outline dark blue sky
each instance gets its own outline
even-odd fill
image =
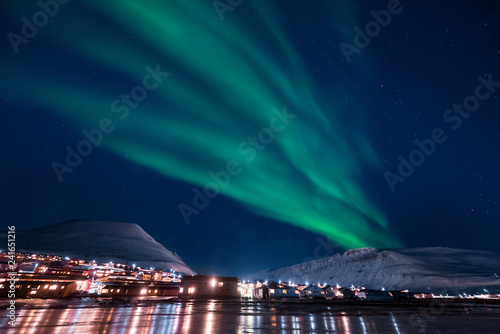
[[[325,164],[324,171],[335,170],[328,159],[353,167],[352,189],[359,189],[388,221],[386,232],[406,247],[439,246],[500,251],[498,242],[500,141],[498,96],[500,77],[499,1],[400,1],[401,11],[347,62],[339,45],[343,42],[354,46],[355,27],[362,29],[373,19],[369,11],[387,10],[388,2],[315,1],[313,5],[298,1],[278,1],[272,9],[258,1],[243,0],[230,11],[223,12],[223,22],[210,2],[182,5],[145,1],[136,21],[129,22],[122,3],[83,5],[75,1],[59,6],[58,12],[29,39],[13,48],[12,33],[22,36],[23,17],[32,18],[41,8],[35,3],[7,1],[0,3],[2,75],[0,134],[2,149],[0,188],[0,218],[4,225],[27,229],[79,218],[137,223],[158,241],[179,254],[196,272],[232,275],[294,264],[315,256],[324,237],[314,227],[303,228],[279,218],[284,213],[272,207],[284,204],[269,200],[264,208],[243,195],[253,186],[275,189],[288,197],[288,188],[314,192],[314,186],[296,178],[251,178],[248,174],[241,177],[249,182],[235,183],[186,225],[177,205],[191,201],[197,176],[209,173],[217,156],[227,157],[219,131],[212,129],[215,106],[222,108],[218,119],[232,129],[223,134],[228,147],[238,146],[238,139],[258,131],[256,111],[242,101],[236,110],[227,96],[244,88],[244,97],[273,95],[292,110],[298,109],[310,90],[321,107],[326,122],[311,111],[301,111],[295,122],[319,134],[311,153],[294,165],[297,169]],[[159,89],[150,91],[125,125],[117,124],[117,131],[109,134],[100,145],[59,182],[50,163],[64,160],[66,145],[75,146],[82,138],[82,130],[94,126],[109,112],[109,104],[123,92],[128,92],[144,77],[146,66],[154,67],[156,62],[172,75],[173,84],[186,82],[189,99],[181,99],[181,92],[161,102]],[[384,174],[388,171],[398,175],[399,155],[407,160],[417,147],[414,141],[430,139],[434,130],[440,128],[446,137],[403,182],[396,182],[392,192]],[[312,143],[310,135],[292,135],[290,145],[279,137],[266,148],[270,158],[262,156],[260,173],[291,165],[289,146]],[[216,71],[226,46],[247,63],[256,80],[241,82],[240,68]],[[154,136],[157,122],[144,120],[153,115],[170,120],[163,137]],[[178,60],[183,47],[209,57],[189,63],[192,54],[185,53],[186,61]],[[155,30],[156,19],[182,23],[180,31],[166,23],[165,31]],[[173,157],[172,165],[156,166],[153,153]],[[446,110],[466,101],[474,111],[461,113]],[[474,98],[480,77],[495,82],[478,90],[484,100]],[[161,44],[162,34],[178,34],[176,44]],[[189,138],[208,142],[206,150],[194,150]],[[213,40],[206,40],[193,25],[204,27]],[[318,252],[322,256],[345,249],[345,245]],[[366,137],[370,149],[352,143]],[[345,153],[326,158],[330,149]],[[174,105],[185,111],[183,115],[173,113]],[[176,162],[186,173],[171,170]],[[307,212],[307,200],[296,213]],[[187,128],[193,134],[190,138],[181,137]],[[357,208],[355,199],[342,204]],[[149,152],[147,158],[133,152]],[[424,155],[413,153],[414,160]],[[333,180],[343,181],[343,174]]]

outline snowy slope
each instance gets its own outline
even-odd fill
[[[73,220],[57,224],[24,231],[16,231],[16,250],[48,254],[55,254],[63,256],[82,258],[88,260],[95,260],[99,262],[107,262],[112,261],[116,263],[134,264],[144,268],[154,267],[164,269],[172,269],[176,271],[191,275],[196,273],[187,266],[179,256],[173,253],[157,242],[137,224],[90,220]]]
[[[273,271],[266,270],[242,277],[246,279],[255,279],[291,281],[298,283],[319,283],[338,284],[348,287],[352,285],[376,289],[408,289],[412,291],[433,292],[440,292],[442,289],[473,292],[483,292],[483,288],[495,291],[500,289],[500,280],[493,275],[500,272],[500,254],[488,252],[436,247],[428,248],[378,250],[371,248],[352,249],[342,254],[338,254],[325,258],[303,263]]]

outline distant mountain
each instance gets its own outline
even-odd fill
[[[473,293],[477,292],[484,293],[483,289],[489,289],[488,292],[499,291],[500,287],[500,279],[494,276],[497,272],[500,276],[500,255],[491,252],[435,247],[426,248],[378,250],[373,248],[364,248],[350,250],[344,253],[271,271],[266,270],[242,277],[246,279],[258,279],[302,283],[327,283],[332,285],[337,284],[348,287],[352,285],[375,289],[405,289],[424,292],[431,291],[435,293],[442,291],[453,292],[455,291]]]
[[[21,251],[27,251],[36,253],[53,254],[64,256],[82,258],[88,260],[95,260],[99,262],[107,262],[112,261],[116,263],[133,264],[145,268],[155,267],[168,270],[172,269],[179,272],[191,275],[196,274],[178,255],[168,250],[156,241],[138,225],[129,223],[89,220],[73,220],[57,224],[23,231],[16,231],[16,250]],[[2,239],[2,251],[5,247]]]

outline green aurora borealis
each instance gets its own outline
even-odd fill
[[[97,1],[84,5],[73,2],[63,8],[54,23],[44,28],[43,38],[57,40],[81,67],[80,71],[90,68],[97,72],[95,80],[67,74],[54,79],[50,68],[38,67],[34,60],[23,78],[12,69],[4,68],[4,73],[12,73],[25,85],[6,88],[17,95],[30,90],[32,103],[52,111],[67,121],[75,132],[97,127],[102,118],[111,118],[117,129],[105,137],[100,147],[142,166],[150,168],[163,176],[187,182],[199,188],[212,180],[208,173],[223,170],[228,161],[235,160],[241,164],[242,172],[233,178],[228,186],[221,189],[221,194],[241,202],[253,213],[298,226],[329,237],[344,248],[375,247],[382,248],[403,246],[389,230],[388,223],[374,200],[364,191],[363,174],[366,169],[379,167],[378,159],[367,135],[360,131],[348,133],[344,130],[345,115],[336,100],[343,98],[332,91],[327,97],[321,94],[305,62],[293,43],[278,11],[267,1],[243,2],[220,21],[210,1],[186,1],[149,2],[146,7],[142,1]],[[147,66],[154,68],[157,64],[170,75],[122,120],[110,108],[112,102],[142,82]],[[275,134],[273,141],[251,159],[238,153],[238,145],[269,125],[274,109],[281,110],[285,108],[296,116],[284,130]],[[68,6],[80,6],[82,11],[106,17],[106,23],[99,21],[88,24],[75,20],[69,13]],[[77,144],[68,140],[61,144],[61,154],[53,159],[64,162],[64,146]],[[71,178],[85,169],[83,165],[63,177]],[[66,31],[59,28],[66,25],[82,25]],[[191,198],[179,198],[179,203],[191,204]],[[30,48],[23,44],[21,54]],[[174,219],[183,223],[180,215]],[[191,218],[196,225],[197,216]]]

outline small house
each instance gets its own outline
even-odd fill
[[[326,299],[327,295],[327,293],[324,288],[319,287],[318,285],[312,284],[300,291],[301,297],[304,298],[322,299]]]
[[[293,298],[299,298],[300,294],[299,290],[296,287],[283,284],[279,284],[275,282],[270,282],[269,287],[269,298],[272,299]]]

